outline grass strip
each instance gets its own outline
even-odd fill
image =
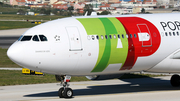
[[[21,85],[32,84],[49,83],[59,83],[56,80],[54,75],[48,74],[43,75],[45,76],[39,75],[25,75],[20,72],[22,71],[10,70],[0,70],[0,86],[15,85]],[[163,76],[161,75],[144,74],[126,74],[122,76],[121,79],[139,78],[152,77]],[[87,81],[91,81],[86,78],[87,77],[81,76],[72,76],[71,81],[72,82]]]
[[[0,12],[18,12],[19,9],[6,7],[0,7]]]
[[[25,22],[21,21],[0,21],[0,30],[11,29],[24,28],[29,28],[35,26],[37,25],[35,24],[33,24],[30,22],[23,21]]]
[[[0,86],[15,85],[19,85],[32,84],[47,83],[57,83],[55,82],[59,83],[56,80],[54,75],[48,74],[43,75],[45,76],[39,75],[25,75],[20,72],[22,71],[10,70],[0,70]],[[72,77],[71,82],[78,81],[90,81],[84,77]]]
[[[16,64],[9,59],[7,55],[7,49],[4,49],[0,48],[0,67],[18,67],[19,69],[20,66]]]
[[[26,19],[31,20],[37,20],[41,21],[42,20],[52,20],[62,18],[65,16],[58,16],[54,15],[54,16],[47,15],[41,16],[27,15],[22,15],[8,14],[0,14],[0,20],[28,20]]]

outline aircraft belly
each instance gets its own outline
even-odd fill
[[[172,51],[170,55],[169,55],[156,65],[152,68],[147,71],[154,72],[159,72],[174,73],[180,73],[180,67],[179,69],[180,65],[180,60],[178,57],[177,59],[177,54],[179,54],[180,49],[176,50],[178,51],[173,52]]]

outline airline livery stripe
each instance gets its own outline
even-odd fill
[[[101,35],[105,36],[106,34],[103,23],[102,23],[100,19],[96,18],[91,18],[87,19],[76,19],[78,20],[82,23],[88,35]],[[99,40],[99,53],[98,58],[96,64],[94,68],[98,65],[101,60],[102,57],[105,49],[106,42],[105,38],[104,40]]]
[[[122,63],[122,67],[123,65],[124,64],[127,57],[128,49],[128,39],[126,37],[122,38],[123,37],[119,38],[113,39],[111,41],[111,53],[110,57],[109,64],[117,64]],[[113,34],[111,35],[115,34],[116,36],[118,35],[123,36],[121,35],[126,35],[126,32],[123,26],[119,20],[115,18],[109,18],[109,19],[113,24],[116,29],[113,29],[116,31],[116,35],[115,33],[111,33]],[[118,44],[122,44],[122,47],[118,47]],[[119,68],[121,68],[120,66]]]
[[[110,38],[107,38],[106,41],[105,49],[102,57],[99,63],[91,72],[101,72],[102,71],[107,67],[110,56],[111,50],[111,43]],[[113,30],[114,32],[114,28],[115,29],[113,24],[111,23],[109,19],[105,18],[99,18],[102,22],[104,26],[105,30],[107,36],[109,36],[110,32],[111,34]]]
[[[99,52],[98,59],[94,68],[91,72],[101,72],[106,68],[107,68],[109,64],[117,64],[121,63],[124,64],[127,57],[128,47],[128,42],[126,36],[126,32],[123,26],[119,20],[115,18],[91,18],[87,19],[76,19],[80,21],[85,28],[88,35],[99,35],[99,36],[103,35],[103,36],[107,35],[107,39],[99,39]],[[116,35],[120,35],[120,36],[124,35],[124,37],[118,38],[117,38],[118,36]],[[111,35],[111,38],[113,39],[110,39],[109,35]],[[115,67],[120,69],[122,67]],[[112,38],[114,37],[114,34],[116,38]],[[120,45],[121,47],[117,46]]]

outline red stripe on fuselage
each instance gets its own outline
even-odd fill
[[[144,19],[137,17],[117,17],[117,18],[123,25],[124,26],[127,33],[129,37],[128,40],[128,45],[129,45],[128,49],[128,53],[127,58],[124,64],[120,70],[130,70],[132,68],[136,61],[138,57],[144,57],[149,56],[156,52],[156,51],[159,47],[161,41],[160,34],[157,28],[150,22]],[[149,36],[150,34],[150,39],[147,41],[139,41],[139,38],[138,33],[148,33]],[[130,37],[130,33],[133,37],[131,39]]]

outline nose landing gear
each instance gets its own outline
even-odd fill
[[[61,84],[60,85],[64,86],[60,88],[58,92],[58,96],[61,98],[72,98],[73,94],[73,90],[70,88],[69,87],[68,81],[69,82],[70,82],[71,76],[66,76],[68,75],[64,76],[57,76],[56,74],[56,79],[59,81],[61,81]]]

